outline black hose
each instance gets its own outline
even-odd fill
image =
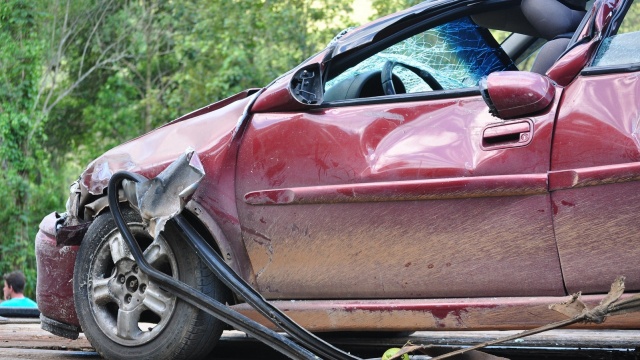
[[[139,174],[122,171],[114,174],[111,178],[108,185],[108,199],[110,210],[115,222],[130,250],[140,270],[152,279],[174,293],[177,297],[225,322],[255,338],[292,359],[319,359],[316,355],[291,340],[232,310],[214,299],[155,269],[145,259],[143,253],[129,229],[120,211],[118,199],[118,189],[123,179],[139,182],[142,178]]]

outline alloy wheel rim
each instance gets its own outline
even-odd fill
[[[105,335],[117,343],[127,346],[135,346],[144,344],[156,338],[167,326],[176,306],[176,297],[163,289],[138,268],[126,244],[119,231],[115,230],[101,243],[92,260],[89,275],[89,282],[87,286],[91,311],[96,323]],[[176,260],[172,250],[162,236],[152,240],[144,231],[141,224],[131,224],[130,229],[142,247],[145,258],[149,264],[167,275],[177,278],[178,273]]]

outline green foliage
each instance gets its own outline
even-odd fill
[[[351,25],[347,17],[351,1],[314,1],[302,0],[246,1],[198,0],[174,8],[180,26],[176,35],[176,51],[181,62],[185,64],[184,70],[175,76],[176,87],[171,96],[171,106],[184,112],[251,87],[262,87],[309,56],[323,48],[340,30]]]
[[[619,28],[618,33],[624,33],[635,32],[640,31],[640,3],[636,0],[629,8],[622,23]]]
[[[377,18],[383,16],[393,13],[417,4],[424,0],[372,0],[372,6],[376,12],[373,18]]]
[[[45,135],[41,128],[45,118],[39,118],[32,111],[39,81],[41,58],[44,42],[38,38],[36,30],[40,15],[36,8],[37,3],[23,0],[7,0],[0,5],[0,41],[3,45],[0,49],[0,165],[3,169],[0,173],[0,197],[4,199],[0,214],[0,272],[4,273],[17,269],[24,271],[28,281],[26,292],[28,296],[32,296],[35,283],[35,264],[33,240],[37,231],[37,225],[42,217],[52,206],[60,201],[60,196],[53,196],[47,188],[54,180],[46,169],[48,162],[48,156],[42,145]]]
[[[113,146],[158,126],[182,114],[251,87],[261,87],[325,46],[336,33],[349,25],[350,0],[243,1],[197,0],[182,2],[159,0],[152,1],[124,2],[106,12],[105,20],[92,32],[87,29],[74,36],[76,40],[65,45],[65,52],[57,63],[61,74],[58,88],[63,89],[78,81],[81,74],[102,57],[114,56],[115,52],[107,54],[94,40],[98,38],[116,43],[122,57],[107,66],[94,70],[49,112],[48,140],[47,147],[56,155],[56,167],[68,167],[66,153],[75,152],[74,162],[85,164]],[[87,11],[96,12],[95,6],[85,5],[85,11],[75,10],[72,16],[85,17]]]

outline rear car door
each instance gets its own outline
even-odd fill
[[[493,71],[508,70],[513,66],[486,30],[478,27],[465,15],[407,36],[367,57],[345,57],[341,71],[327,82],[324,105],[314,110],[256,113],[244,133],[238,157],[236,194],[244,242],[255,274],[257,287],[268,298],[292,299],[329,298],[427,298],[436,297],[562,295],[564,291],[554,236],[547,179],[556,102],[546,112],[506,122],[491,116],[476,84],[480,77]],[[390,61],[402,63],[390,78],[397,94],[383,94],[383,74]],[[431,73],[437,84],[418,78],[408,70],[412,65]]]
[[[571,292],[606,293],[612,281],[619,275],[627,275],[626,288],[633,291],[640,291],[640,224],[637,220],[640,197],[640,127],[640,3],[636,1],[604,2],[594,24],[596,33],[605,35],[590,65],[566,88],[558,118],[553,142],[552,169],[550,176],[557,242],[567,289]]]

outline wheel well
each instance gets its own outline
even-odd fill
[[[221,250],[212,234],[208,230],[204,223],[194,214],[188,209],[184,209],[181,214],[208,244],[213,247],[214,251],[220,256],[223,257]],[[104,204],[104,200],[106,200],[106,196],[96,199],[88,206],[97,205],[92,207],[96,210],[94,218],[103,213],[110,210],[108,204]],[[228,289],[230,294],[227,297],[229,305],[233,305],[239,303],[239,302],[235,294]],[[126,204],[128,207],[128,202],[123,196],[121,199],[121,205]]]
[[[181,213],[183,216],[205,241],[211,246],[219,256],[223,256],[221,251],[214,237],[208,230],[202,221],[194,214],[186,209]],[[236,296],[231,290],[227,288],[229,291],[229,296],[227,297],[229,305],[233,305],[239,303],[239,302]],[[227,286],[223,284],[223,286]]]

